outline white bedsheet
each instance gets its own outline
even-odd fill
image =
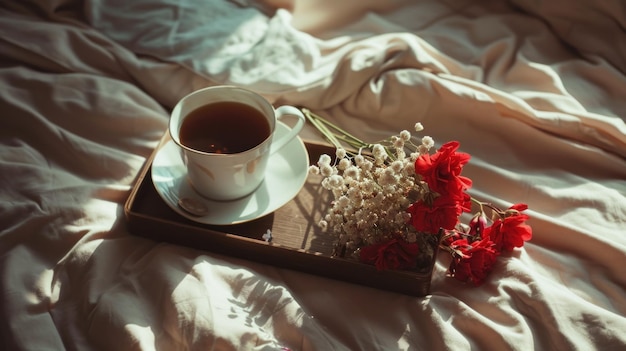
[[[0,342],[5,350],[449,350],[477,349],[502,350],[618,350],[626,347],[626,5],[621,1],[438,1],[432,0],[350,1],[216,1],[33,0],[20,2],[0,1]],[[464,172],[474,180],[472,195],[504,207],[516,202],[528,203],[534,234],[532,241],[499,261],[486,284],[471,288],[445,276],[448,260],[442,253],[436,265],[430,295],[419,299],[129,235],[122,208],[137,174],[166,128],[169,109],[184,95],[203,86],[234,83],[258,91],[277,104],[305,105],[365,139],[378,140],[420,122],[438,143],[456,139],[473,158]]]

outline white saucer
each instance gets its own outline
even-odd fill
[[[282,148],[271,156],[268,162],[265,179],[256,191],[241,199],[230,201],[214,201],[203,197],[196,192],[186,178],[186,168],[182,160],[179,147],[171,140],[165,143],[156,153],[151,169],[152,180],[157,192],[167,205],[182,216],[200,223],[216,225],[230,225],[250,221],[266,215],[278,209],[295,197],[304,185],[307,177],[309,164],[308,153],[304,144],[300,138],[296,137]],[[189,198],[202,202],[208,209],[208,213],[203,216],[194,216],[185,211],[177,205],[180,198]],[[276,136],[287,133],[290,129],[280,121],[276,126]]]

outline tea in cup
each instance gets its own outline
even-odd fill
[[[172,111],[169,124],[169,132],[173,141],[181,148],[187,169],[188,180],[197,192],[207,198],[214,200],[234,200],[250,194],[263,182],[268,161],[271,154],[277,151],[298,135],[305,122],[305,117],[296,107],[285,105],[275,109],[264,97],[252,91],[232,86],[216,86],[198,90],[182,98]],[[278,121],[288,117],[294,118],[296,122],[289,132],[275,139],[274,132]]]

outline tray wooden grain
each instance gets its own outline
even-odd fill
[[[234,225],[222,226],[208,225],[195,222],[181,216],[170,208],[160,197],[156,191],[152,182],[150,169],[154,156],[154,152],[141,171],[125,205],[125,213],[129,230],[133,234],[159,241],[163,241],[241,258],[275,266],[327,277],[353,283],[414,296],[423,296],[429,293],[433,265],[436,258],[435,253],[427,273],[422,273],[407,271],[379,271],[373,266],[363,264],[354,260],[332,257],[333,239],[330,235],[320,230],[316,224],[326,211],[330,200],[330,194],[319,185],[319,178],[310,175],[301,191],[294,199],[273,213],[252,221]],[[309,156],[310,162],[316,162],[322,153],[334,155],[334,149],[328,145],[311,142],[305,142]],[[262,237],[268,229],[272,232],[272,240],[269,244]],[[169,138],[167,132],[155,150],[159,149]]]

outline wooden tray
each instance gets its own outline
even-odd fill
[[[320,230],[316,224],[326,211],[330,200],[330,194],[319,185],[319,178],[310,175],[301,191],[294,199],[273,213],[253,221],[240,224],[224,226],[207,225],[195,222],[183,217],[171,209],[160,197],[156,191],[152,182],[150,169],[155,152],[142,169],[125,205],[125,213],[129,230],[133,234],[159,241],[163,241],[232,256],[284,268],[291,269],[353,283],[415,296],[423,296],[429,293],[432,271],[436,257],[435,252],[428,273],[420,273],[408,271],[378,271],[374,266],[363,264],[354,260],[332,257],[333,239],[330,235]],[[331,146],[310,142],[305,142],[309,155],[310,162],[317,162],[322,152],[334,156],[334,150]],[[272,240],[269,244],[262,237],[269,229],[272,233]],[[155,151],[170,139],[166,132]]]

